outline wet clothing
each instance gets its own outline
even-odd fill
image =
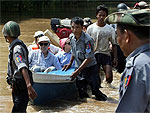
[[[61,69],[61,66],[58,60],[58,58],[49,51],[48,50],[48,54],[47,57],[44,57],[44,55],[40,49],[34,51],[31,51],[29,54],[29,65],[30,69],[34,66],[40,66],[44,70],[51,66],[54,66],[57,70]]]
[[[13,88],[12,93],[14,106],[13,107],[12,112],[26,112],[26,110],[29,98],[27,89],[25,81],[23,76],[21,72],[22,67],[23,68],[27,68],[28,70],[28,51],[23,47],[25,46],[15,44],[19,42],[22,43],[23,43],[22,41],[17,38],[18,39],[16,39],[10,44],[9,48],[10,54],[9,52],[8,65],[8,75],[9,77],[13,77],[15,81],[12,85]],[[12,56],[11,54],[12,51]],[[12,50],[13,48],[13,52]],[[10,60],[11,59],[13,60]]]
[[[58,59],[61,65],[61,67],[64,67],[64,65],[69,64],[71,58],[72,52],[71,51],[67,53],[62,50],[62,51],[58,53],[55,55]],[[75,63],[74,61],[71,67],[75,67]]]
[[[12,113],[17,113],[15,112],[20,113],[25,113],[26,111],[27,106],[28,104],[29,98],[27,94],[28,94],[28,91],[26,90],[21,90],[23,91],[13,92],[12,91],[12,96],[14,105],[12,111]]]
[[[93,38],[94,42],[95,54],[98,53],[100,53],[105,54],[110,56],[110,47],[109,42],[111,42],[113,44],[117,44],[116,38],[116,34],[114,29],[109,25],[107,23],[104,27],[100,27],[95,23],[94,23],[87,28],[87,34],[88,34]]]
[[[119,92],[120,97],[118,106],[116,110],[116,113],[150,113],[150,44],[146,44],[142,46],[141,46],[135,50],[127,57],[126,61],[126,66],[124,71],[121,77],[121,81],[120,85]]]
[[[77,69],[82,63],[85,59],[90,58],[91,58],[91,63],[90,61],[88,65],[87,63],[87,67],[84,68],[77,77],[76,81],[79,93],[80,98],[88,97],[87,93],[86,92],[87,88],[86,90],[87,83],[88,84],[91,86],[92,92],[96,97],[97,99],[102,100],[106,100],[106,95],[105,95],[99,90],[100,78],[98,72],[97,63],[95,58],[93,49],[94,43],[91,37],[87,34],[83,32],[82,32],[81,36],[77,41],[74,34],[71,34],[70,37],[71,46],[73,54],[72,54],[75,58],[75,65]]]
[[[95,54],[95,58],[96,58],[98,63],[98,67],[100,67],[102,65],[111,65],[111,57],[108,55],[100,53],[96,53],[98,54]]]

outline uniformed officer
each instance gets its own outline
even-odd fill
[[[150,113],[150,33],[149,35],[150,29],[150,9],[142,9],[144,10],[132,9],[134,10],[130,10],[119,12],[114,13],[108,16],[105,21],[110,24],[117,24],[117,33],[118,37],[117,39],[121,49],[126,57],[126,66],[124,71],[121,77],[121,81],[119,91],[120,96],[119,103],[116,110],[116,113]]]
[[[31,80],[29,76],[28,63],[28,53],[27,49],[25,45],[22,41],[18,39],[18,37],[20,34],[20,30],[19,26],[16,22],[12,21],[8,21],[4,26],[2,30],[2,32],[5,38],[6,42],[10,43],[9,48],[8,68],[8,82],[12,87],[12,96],[14,105],[12,111],[12,113],[17,112],[19,113],[26,112],[27,104],[28,104],[29,96],[31,99],[35,99],[37,95],[31,84]]]
[[[100,80],[98,72],[97,63],[95,58],[94,55],[93,47],[94,43],[92,39],[89,35],[82,31],[83,25],[83,20],[79,17],[74,17],[71,21],[71,28],[73,33],[70,35],[70,39],[72,51],[72,56],[69,64],[64,66],[63,70],[70,68],[73,61],[74,59],[75,61],[75,65],[76,69],[72,74],[71,76],[72,80],[76,78],[77,76],[77,79],[76,80],[80,98],[85,98],[89,97],[87,93],[86,92],[86,86],[88,82],[90,86],[91,84],[91,89],[93,94],[95,95],[96,99],[101,101],[101,100],[105,101],[107,98],[108,97],[99,90]]]

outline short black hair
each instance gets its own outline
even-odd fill
[[[105,11],[108,16],[108,9],[104,4],[102,5],[98,5],[96,9],[96,16],[98,14],[100,10]]]
[[[84,22],[82,18],[78,17],[74,17],[73,19],[72,17],[71,24],[74,22],[74,23],[79,25],[79,23],[82,27],[84,23]]]
[[[138,26],[128,25],[122,24],[118,24],[117,26],[122,34],[123,34],[125,29],[129,30],[135,34],[135,36],[141,40],[146,39],[150,39],[150,26]]]

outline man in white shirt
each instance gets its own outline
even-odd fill
[[[114,65],[117,65],[117,51],[116,46],[117,42],[116,41],[116,37],[115,30],[109,25],[104,22],[104,20],[108,14],[108,9],[104,6],[106,5],[98,5],[96,11],[97,22],[94,23],[87,28],[87,34],[88,34],[93,38],[94,42],[94,46],[95,55],[99,69],[100,69],[100,66],[102,66],[104,71],[106,75],[106,79],[107,83],[111,83],[113,80],[112,67],[110,51],[110,47],[109,43],[111,42],[111,43],[113,47],[113,51],[114,57],[113,61]]]

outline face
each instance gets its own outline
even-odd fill
[[[40,42],[39,41],[39,46],[41,50],[43,53],[48,51],[49,43],[50,42],[44,41]]]
[[[64,46],[64,51],[68,53],[68,51],[69,53],[71,49],[70,40],[70,39],[67,39]]]
[[[71,28],[71,29],[75,36],[80,36],[82,32],[82,26],[80,24],[76,24],[73,22],[72,21]]]
[[[9,37],[8,36],[4,36],[5,39],[7,43],[11,43],[9,41]]]
[[[96,16],[98,20],[99,23],[104,24],[105,23],[104,20],[107,16],[107,13],[105,11],[101,10],[100,10]]]
[[[125,33],[126,32],[122,33],[121,32],[120,30],[117,26],[117,40],[121,49],[126,57],[129,55],[129,48],[128,44],[126,40],[127,40]]]

